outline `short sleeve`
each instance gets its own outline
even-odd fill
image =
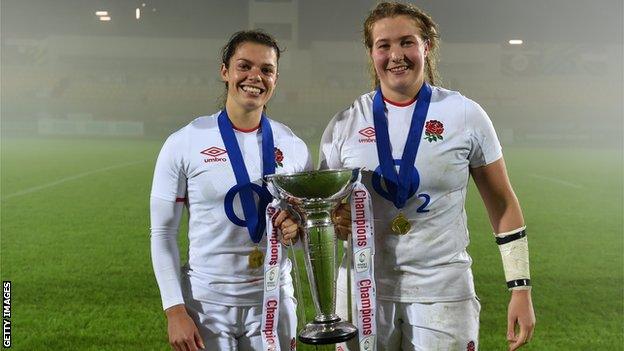
[[[471,150],[469,156],[469,163],[472,168],[484,166],[496,161],[502,157],[502,149],[493,125],[488,115],[479,104],[467,98],[465,103],[466,119],[466,124],[470,139],[471,145]]]

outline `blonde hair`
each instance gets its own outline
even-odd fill
[[[381,2],[370,12],[364,23],[364,43],[370,54],[373,46],[372,32],[375,23],[380,20],[386,18],[391,18],[399,16],[406,16],[413,19],[420,31],[420,36],[428,45],[429,51],[425,61],[425,77],[427,82],[432,85],[437,85],[439,82],[439,75],[437,71],[439,40],[437,25],[429,15],[417,7],[411,4],[396,2]],[[379,79],[371,61],[370,68],[371,74],[373,81],[373,87],[377,87],[380,83]]]

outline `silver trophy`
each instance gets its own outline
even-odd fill
[[[287,174],[274,174],[266,177],[272,195],[287,205],[289,211],[299,217],[300,223],[304,229],[303,242],[305,264],[316,314],[314,320],[308,323],[299,333],[299,341],[308,344],[332,344],[346,341],[357,335],[357,328],[352,324],[343,320],[335,314],[336,296],[336,282],[338,270],[338,248],[331,218],[333,210],[351,193],[355,182],[359,179],[360,169],[351,169],[325,170]]]

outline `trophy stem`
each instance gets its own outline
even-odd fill
[[[312,299],[315,307],[316,315],[313,322],[307,324],[299,334],[299,338],[303,343],[316,345],[337,343],[347,341],[357,335],[357,328],[349,322],[341,320],[339,316],[335,314],[336,294],[336,281],[338,270],[336,262],[338,255],[335,233],[332,225],[320,225],[316,222],[314,226],[306,226],[304,238],[304,257],[308,279],[310,284]]]
[[[332,226],[317,226],[312,228],[305,228],[304,243],[304,254],[307,274],[311,289],[311,293],[316,312],[315,321],[320,322],[332,321],[338,318],[335,312],[335,284],[337,276],[337,268],[336,261],[337,257],[336,246],[336,240]]]

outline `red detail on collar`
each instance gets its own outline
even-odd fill
[[[396,102],[388,99],[384,97],[384,101],[398,107],[404,107],[408,106],[412,104],[416,101],[416,98],[414,98],[408,101],[404,102]]]
[[[245,129],[239,128],[233,125],[232,124],[233,129],[240,132],[247,133],[253,132],[259,129],[260,127],[260,123],[259,125],[253,128],[249,129]]]

